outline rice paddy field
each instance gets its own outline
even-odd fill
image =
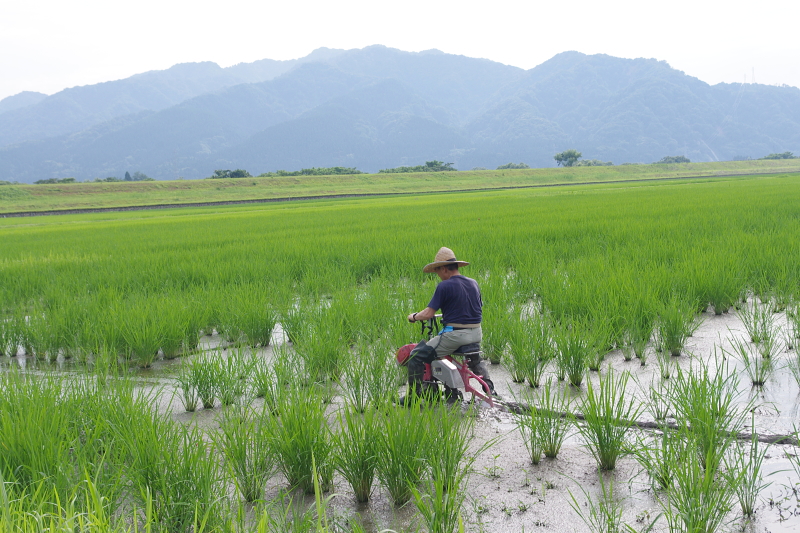
[[[800,398],[800,173],[531,189],[59,216],[0,220],[0,531],[328,532],[639,531],[794,531],[800,524],[800,452],[797,429]],[[404,317],[425,307],[438,280],[420,272],[443,245],[471,264],[462,271],[480,283],[484,299],[483,350],[503,402],[494,408],[474,403],[397,408],[392,401],[403,392],[404,370],[393,362],[397,347],[420,340],[420,331]]]

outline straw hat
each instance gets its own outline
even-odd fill
[[[454,252],[450,249],[446,247],[442,247],[437,253],[435,257],[434,262],[430,263],[423,268],[423,273],[430,273],[434,271],[434,269],[440,266],[456,263],[460,266],[465,266],[470,264],[469,262],[456,260]]]

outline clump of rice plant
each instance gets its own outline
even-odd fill
[[[229,350],[227,357],[222,357],[218,351],[215,360],[217,366],[216,373],[216,383],[217,395],[223,405],[230,405],[238,401],[245,393],[248,378],[255,363],[254,355],[248,350],[241,348]]]
[[[448,489],[453,480],[448,479],[441,473],[435,472],[432,479],[424,483],[427,492],[422,492],[415,487],[412,487],[414,502],[427,528],[426,530],[431,533],[452,533],[458,530],[463,531],[462,508],[466,495],[464,491]]]
[[[565,376],[571,385],[578,387],[582,384],[587,368],[587,362],[594,348],[591,336],[582,328],[575,324],[563,324],[554,330],[553,335],[557,350],[556,359],[559,374]]]
[[[428,432],[432,439],[425,458],[428,465],[428,471],[434,475],[442,475],[444,482],[444,491],[449,492],[459,490],[459,484],[465,477],[470,469],[477,455],[483,450],[492,445],[493,441],[486,442],[478,452],[467,453],[473,435],[475,416],[466,416],[459,410],[453,410],[442,407],[426,411],[424,423],[428,425]]]
[[[517,383],[521,383],[525,381],[525,370],[530,364],[530,362],[533,358],[533,344],[532,339],[527,330],[526,321],[516,318],[506,329],[508,333],[508,353],[504,360],[505,366],[511,376],[513,382]]]
[[[193,359],[189,365],[190,380],[202,404],[204,409],[210,409],[214,407],[217,399],[219,376],[219,366],[217,363],[216,358],[209,354],[205,354],[200,357]]]
[[[743,417],[749,406],[739,407],[735,403],[737,383],[735,374],[728,371],[727,364],[718,364],[716,372],[712,374],[707,365],[702,363],[698,372],[678,370],[670,390],[670,402],[674,406],[676,421],[690,433],[692,442],[697,446],[698,463],[705,469],[716,470],[731,443],[743,425]]]
[[[251,388],[253,396],[257,398],[263,398],[266,414],[278,414],[279,399],[285,387],[285,384],[279,375],[279,369],[282,365],[272,364],[262,357],[256,360],[252,370],[252,379]]]
[[[654,379],[647,388],[645,392],[646,400],[646,405],[648,410],[655,420],[665,420],[669,414],[670,406],[670,381],[660,380],[657,385]]]
[[[345,398],[350,406],[358,412],[362,413],[367,409],[371,402],[370,393],[370,374],[380,370],[374,367],[375,363],[371,357],[371,351],[368,347],[361,345],[353,352],[348,354],[342,377]]]
[[[428,411],[425,420],[432,438],[428,447],[427,462],[429,466],[430,478],[420,483],[424,492],[416,487],[412,487],[413,500],[429,532],[454,532],[461,521],[461,512],[466,494],[465,485],[468,480],[475,458],[484,450],[491,446],[494,441],[487,442],[477,451],[468,453],[475,417],[465,416],[460,412],[441,408]]]
[[[262,498],[268,481],[275,469],[275,459],[272,446],[272,436],[269,431],[270,427],[264,418],[256,413],[248,406],[234,406],[223,412],[220,422],[220,432],[212,434],[215,443],[224,456],[227,467],[233,475],[236,485],[246,502],[253,502]]]
[[[732,352],[722,351],[742,361],[745,369],[751,381],[753,386],[759,387],[763,386],[772,374],[774,367],[774,362],[772,357],[762,357],[757,353],[756,348],[737,337],[731,338]]]
[[[795,300],[793,300],[790,306],[787,307],[786,314],[787,323],[784,331],[785,335],[785,342],[788,350],[795,348],[797,348],[800,341],[800,304]]]
[[[655,316],[653,310],[652,298],[647,298],[640,295],[632,300],[626,311],[626,315],[624,318],[624,329],[623,338],[624,342],[623,353],[625,360],[631,360],[634,356],[640,360],[641,367],[646,365],[646,348],[652,337],[655,325]]]
[[[670,441],[675,447],[671,474],[672,482],[666,492],[665,497],[658,499],[667,521],[670,531],[689,531],[706,532],[719,531],[732,507],[735,489],[732,483],[727,482],[716,467],[705,467],[714,463],[715,457],[708,457],[704,460],[690,460],[704,446],[698,439],[699,435],[684,428],[680,432],[681,438]]]
[[[338,432],[333,433],[332,442],[333,449],[332,460],[335,469],[347,480],[354,492],[357,501],[366,502],[370,498],[378,460],[376,453],[377,443],[380,438],[380,418],[376,411],[372,410],[358,411],[347,404],[338,415]]]
[[[555,348],[551,339],[551,328],[545,317],[539,314],[531,318],[527,323],[526,332],[530,339],[532,344],[531,357],[526,360],[523,366],[523,371],[530,386],[536,388],[540,386],[545,369],[549,363],[555,356]]]
[[[671,354],[667,350],[663,350],[656,353],[656,357],[658,364],[660,376],[662,380],[668,380],[672,375],[677,366]]]
[[[775,319],[768,306],[758,304],[755,299],[742,306],[739,311],[739,315],[752,342],[759,343],[772,336],[775,328]]]
[[[429,442],[429,425],[419,422],[423,414],[421,406],[418,402],[410,407],[392,410],[384,417],[380,432],[381,436],[377,444],[377,475],[382,485],[388,492],[394,504],[400,507],[412,498],[412,488],[418,484],[426,470],[428,447],[436,448]]]
[[[317,382],[334,381],[340,379],[349,345],[343,342],[340,330],[332,328],[315,328],[308,336],[296,344],[296,351],[303,362],[307,380],[311,383]]]
[[[0,356],[16,357],[19,344],[18,330],[15,327],[11,319],[4,320],[0,317]]]
[[[730,454],[725,457],[727,482],[733,486],[743,514],[747,517],[752,517],[755,512],[756,501],[759,494],[772,483],[763,481],[762,465],[768,451],[768,446],[763,447],[759,446],[758,435],[753,432],[749,445],[745,446],[737,442]]]
[[[272,333],[278,321],[278,313],[264,300],[271,294],[271,289],[261,284],[254,284],[240,288],[232,295],[227,308],[230,324],[227,328],[232,341],[243,339],[252,347],[260,346],[265,347],[270,343]]]
[[[695,314],[696,306],[693,302],[673,295],[661,310],[658,322],[658,338],[663,350],[667,351],[673,356],[679,356],[684,349],[686,341],[696,330],[699,324]]]
[[[148,507],[146,527],[164,531],[187,532],[195,531],[199,522],[205,522],[208,529],[221,528],[223,521],[224,490],[218,461],[202,430],[174,422],[169,416],[157,412],[152,406],[155,396],[123,391],[117,401],[106,403],[108,426],[112,431],[115,453],[124,458],[126,478],[132,486],[131,494],[140,508]]]
[[[392,402],[396,397],[397,385],[405,382],[407,378],[406,368],[397,365],[393,351],[382,342],[378,342],[373,348],[370,357],[372,368],[371,372],[367,374],[367,395],[372,406],[379,409]]]
[[[660,490],[667,490],[672,488],[674,480],[674,471],[683,460],[695,460],[694,456],[685,457],[685,446],[682,441],[683,437],[680,433],[665,427],[652,436],[648,435],[639,438],[633,453],[637,461],[648,474],[655,487]]]
[[[125,355],[130,360],[135,360],[141,368],[149,368],[157,356],[160,348],[164,342],[164,323],[161,319],[156,303],[148,299],[139,298],[129,302],[125,309],[125,317],[122,324],[121,333],[125,343]]]
[[[180,393],[180,399],[184,407],[187,412],[192,412],[196,411],[200,397],[194,383],[194,375],[191,367],[187,365],[184,365],[176,379]]]
[[[566,389],[559,390],[549,379],[542,388],[536,406],[531,399],[527,399],[528,409],[524,412],[514,414],[517,427],[523,437],[523,442],[528,451],[533,464],[538,464],[542,455],[552,459],[556,458],[566,437],[574,423],[574,416],[568,412],[568,402]]]
[[[316,462],[318,473],[324,486],[329,486],[332,480],[333,468],[331,460],[330,432],[325,415],[325,405],[313,389],[294,387],[290,387],[282,395],[279,408],[280,417],[269,418],[269,431],[273,438],[272,443],[279,467],[291,487],[295,487],[309,494],[314,492],[314,474],[312,470],[312,456]]]
[[[623,508],[619,497],[615,496],[613,479],[606,480],[602,472],[599,475],[601,490],[600,496],[596,502],[582,486],[581,490],[588,503],[588,510],[584,511],[574,494],[570,490],[570,505],[592,532],[601,533],[619,533],[623,531],[635,531],[628,526],[628,529],[623,528],[622,519]]]
[[[761,342],[757,344],[758,352],[765,359],[775,359],[783,350],[778,328],[775,328],[768,332],[766,336],[762,338]]]
[[[587,383],[587,395],[580,408],[585,422],[577,427],[601,470],[613,470],[619,457],[627,453],[626,435],[643,409],[635,399],[626,397],[626,387],[630,373],[624,372],[618,377],[610,370],[605,376],[601,375],[597,389],[591,383]]]

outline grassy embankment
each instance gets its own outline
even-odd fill
[[[800,160],[749,161],[663,165],[630,165],[607,167],[545,168],[539,169],[400,174],[372,174],[341,176],[316,176],[143,182],[131,183],[83,183],[52,185],[0,185],[0,213],[108,207],[137,206],[286,198],[290,197],[365,194],[408,193],[548,185],[554,184],[673,178],[688,176],[714,176],[790,172],[800,172]]]

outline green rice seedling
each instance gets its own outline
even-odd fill
[[[584,511],[574,494],[570,490],[570,505],[582,520],[593,533],[618,533],[631,530],[623,527],[622,518],[623,509],[619,498],[615,496],[613,479],[605,480],[604,474],[600,473],[601,494],[596,502],[581,485],[581,490],[588,503],[588,510]]]
[[[702,532],[707,533],[720,531],[731,508],[735,492],[733,485],[722,478],[716,468],[704,468],[702,464],[712,464],[716,459],[715,455],[699,461],[689,459],[704,446],[695,440],[696,434],[682,430],[682,438],[672,441],[678,449],[675,455],[688,459],[678,462],[673,462],[671,473],[673,483],[666,491],[666,496],[658,500],[666,518],[670,531]],[[708,450],[708,454],[713,454],[713,450]]]
[[[171,360],[179,356],[184,350],[188,350],[187,339],[191,337],[189,309],[183,306],[182,301],[176,305],[169,305],[163,306],[159,309],[160,319],[163,330],[161,349],[165,359]],[[194,333],[194,339],[198,338],[196,329]]]
[[[795,299],[793,299],[790,305],[787,307],[786,314],[787,323],[784,331],[786,344],[788,350],[797,348],[800,343],[800,303]]]
[[[677,366],[670,352],[663,350],[656,354],[661,380],[668,380],[672,375]]]
[[[533,353],[534,347],[534,340],[529,321],[515,316],[515,320],[509,324],[507,329],[508,335],[508,350],[507,357],[504,359],[505,365],[515,383],[522,383],[533,365],[536,358]]]
[[[556,360],[558,368],[558,374],[566,377],[571,385],[578,387],[582,384],[587,368],[587,362],[593,350],[593,344],[591,338],[582,328],[575,324],[565,324],[556,328],[553,335],[557,350]]]
[[[318,472],[321,477],[323,486],[329,486],[332,480],[333,466],[331,459],[330,433],[325,414],[325,405],[313,389],[293,387],[287,389],[281,397],[279,406],[280,418],[271,418],[269,431],[273,437],[272,444],[279,468],[291,487],[297,488],[310,495],[314,490],[314,477],[312,469],[312,456],[316,461]]]
[[[781,341],[779,328],[776,327],[767,332],[766,336],[762,338],[762,340],[757,346],[759,354],[765,359],[773,359],[778,357],[783,350],[784,346]]]
[[[371,373],[377,370],[373,368],[374,362],[371,357],[370,350],[367,346],[362,345],[346,355],[347,361],[344,366],[342,378],[343,391],[347,402],[357,412],[362,413],[366,410],[370,403],[370,389],[369,385]]]
[[[774,362],[772,357],[761,357],[753,347],[738,337],[732,336],[731,340],[732,352],[723,349],[723,352],[742,361],[745,369],[751,381],[753,386],[759,387],[763,386],[772,374],[774,367]]]
[[[276,364],[272,364],[263,358],[258,358],[253,367],[251,388],[253,396],[257,398],[263,398],[265,411],[268,414],[274,415],[278,413],[279,399],[286,385],[279,378]]]
[[[495,442],[491,440],[485,443],[478,451],[468,452],[475,422],[475,416],[466,416],[459,410],[452,410],[442,406],[425,411],[423,422],[429,426],[428,434],[432,440],[427,447],[426,462],[434,480],[439,476],[443,479],[445,492],[458,491],[461,483],[466,479],[476,457]]]
[[[546,458],[555,459],[560,451],[564,441],[569,435],[575,423],[575,418],[569,411],[569,401],[566,389],[560,389],[548,379],[539,396],[539,428],[538,436],[541,442],[541,448]]]
[[[613,349],[610,338],[612,334],[612,330],[610,324],[605,320],[596,320],[591,327],[586,329],[587,341],[590,348],[588,352],[586,360],[588,369],[594,372],[598,372],[605,358],[606,353]]]
[[[372,349],[373,354],[369,356],[371,363],[371,370],[367,375],[367,395],[372,406],[377,409],[382,409],[396,399],[398,381],[405,383],[407,376],[406,368],[398,366],[391,348],[380,341]]]
[[[45,480],[47,484],[41,488],[48,492],[52,491],[58,494],[62,501],[66,499],[76,481],[72,469],[74,458],[70,457],[72,447],[77,445],[76,437],[70,430],[74,414],[63,404],[65,397],[69,397],[71,392],[63,379],[47,375],[40,380],[13,370],[0,376],[0,389],[4,390],[0,398],[0,440],[3,450],[0,456],[0,474],[5,484],[25,489]]]
[[[280,315],[279,320],[282,327],[290,342],[294,344],[301,341],[318,321],[321,314],[318,304],[314,302],[310,302],[298,301],[293,304],[282,313]]]
[[[750,517],[754,516],[757,497],[763,490],[770,486],[771,482],[764,482],[762,468],[763,462],[769,449],[768,445],[760,448],[757,434],[753,433],[749,446],[745,446],[739,443],[732,447],[732,453],[725,457],[726,470],[725,474],[728,478],[727,482],[733,486],[744,517]]]
[[[523,443],[529,454],[532,465],[538,465],[543,454],[543,442],[540,436],[542,432],[542,416],[539,409],[531,403],[528,403],[528,408],[521,412],[514,412],[514,419],[518,430],[522,437]]]
[[[587,382],[587,395],[580,407],[585,423],[578,426],[579,431],[601,470],[613,470],[619,457],[627,453],[626,435],[643,409],[634,398],[626,398],[626,387],[630,373],[624,372],[617,378],[611,369],[607,374],[600,377],[597,389]]]
[[[421,405],[418,403],[407,408],[391,410],[383,419],[380,432],[381,436],[377,444],[377,475],[382,485],[388,492],[394,504],[399,507],[409,501],[412,496],[411,488],[417,485],[422,478],[426,468],[426,458],[430,444],[428,435],[429,425],[420,423],[420,419],[423,415]]]
[[[333,330],[315,330],[295,346],[297,353],[303,361],[306,377],[310,383],[338,380],[343,369],[343,362],[349,349],[348,345],[342,343],[341,335]]]
[[[530,338],[531,348],[530,356],[524,360],[523,369],[524,374],[530,386],[535,388],[539,387],[546,367],[554,357],[555,350],[551,338],[551,333],[549,325],[541,315],[536,315],[526,322],[526,334]]]
[[[228,350],[228,357],[223,357],[218,351],[214,359],[216,366],[213,373],[216,381],[215,386],[217,390],[217,395],[223,405],[230,405],[238,401],[245,393],[249,377],[255,364],[256,360],[249,348],[239,347]]]
[[[52,362],[56,360],[61,347],[57,331],[44,315],[36,313],[30,317],[28,324],[26,339],[27,340],[26,353],[32,355],[38,360]]]
[[[379,431],[379,415],[373,410],[359,411],[347,404],[337,415],[339,431],[333,434],[332,440],[333,450],[332,459],[335,469],[345,478],[352,488],[358,502],[367,502],[371,495],[377,465],[376,444],[380,438]]]
[[[639,359],[642,366],[646,365],[646,348],[652,337],[655,324],[653,297],[644,286],[639,288],[625,311],[624,324],[624,344],[623,353],[627,361],[634,356]]]
[[[686,447],[682,440],[684,438],[682,434],[673,430],[664,427],[659,431],[652,435],[639,436],[637,444],[633,449],[633,454],[637,461],[648,474],[655,487],[660,490],[668,490],[673,486],[674,478],[674,471],[682,461],[694,460],[693,456],[685,456]]]
[[[180,395],[179,397],[185,410],[188,412],[193,412],[197,409],[200,398],[194,383],[194,375],[191,367],[187,365],[183,365],[176,379],[176,381]]]
[[[236,405],[224,411],[220,421],[220,432],[212,434],[215,444],[224,457],[228,468],[233,475],[236,485],[247,503],[263,498],[268,481],[275,471],[275,459],[272,446],[272,436],[269,432],[270,427],[263,417],[254,412],[251,407]]]
[[[192,360],[189,366],[190,377],[192,385],[196,391],[204,408],[209,409],[214,407],[217,399],[218,389],[218,365],[215,360],[211,355],[205,354]]]
[[[731,308],[737,300],[738,296],[742,289],[741,275],[737,271],[737,267],[732,264],[721,264],[717,263],[704,279],[707,289],[708,302],[714,309],[715,316],[720,316]],[[726,257],[726,263],[730,261]]]
[[[4,319],[0,318],[0,356],[16,357],[19,343],[17,335],[17,331],[11,319]]]
[[[278,321],[278,314],[263,299],[271,292],[268,288],[261,285],[243,287],[232,300],[235,307],[231,310],[234,316],[233,320],[237,330],[243,333],[249,345],[253,347],[260,346],[267,346],[271,340],[272,333]]]
[[[452,481],[439,472],[435,472],[433,478],[425,483],[426,493],[422,493],[416,486],[411,489],[415,505],[429,533],[453,533],[458,530],[463,531],[462,509],[466,495],[466,491],[452,490],[452,484],[449,491],[448,486]]]
[[[658,324],[658,337],[664,351],[668,351],[673,356],[679,356],[684,349],[686,341],[694,332],[699,325],[695,312],[697,307],[694,302],[673,295],[662,308]]]
[[[154,526],[163,531],[187,532],[196,531],[197,524],[204,522],[207,529],[212,530],[222,526],[224,497],[218,462],[214,456],[210,444],[206,442],[200,430],[172,422],[161,415],[150,412],[136,413],[126,409],[118,413],[121,419],[112,422],[117,434],[117,439],[126,456],[126,461],[130,465],[127,471],[141,505],[148,503],[152,505],[151,522],[146,527]]]
[[[138,365],[143,368],[149,368],[157,356],[160,348],[164,341],[164,327],[157,312],[156,306],[151,302],[143,298],[139,298],[129,303],[125,310],[125,318],[121,328],[122,337],[125,343],[125,355],[130,360],[135,360]]]
[[[754,300],[742,306],[739,311],[739,315],[752,342],[759,343],[768,337],[772,336],[775,327],[774,323],[775,319],[768,306],[759,304]]]
[[[643,391],[646,398],[647,409],[656,421],[665,420],[669,414],[671,407],[670,403],[671,391],[670,393],[671,381],[661,380],[657,383],[653,380],[650,385],[644,388],[640,387]]]
[[[728,448],[742,428],[744,415],[749,409],[749,405],[738,407],[736,401],[737,380],[735,374],[730,372],[726,363],[720,364],[718,357],[717,371],[712,375],[707,364],[700,363],[701,368],[697,371],[678,369],[670,390],[670,402],[675,410],[676,421],[690,433],[692,442],[697,446],[697,455],[700,465],[707,470],[717,471]]]

